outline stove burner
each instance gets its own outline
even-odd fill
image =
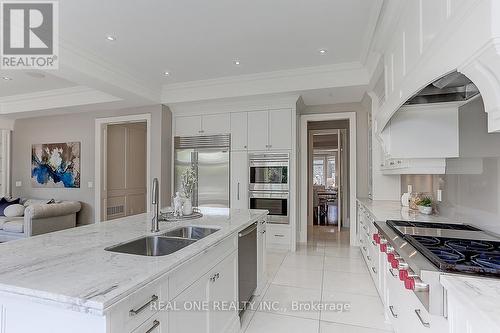
[[[459,253],[453,251],[453,249],[440,247],[441,248],[429,248],[430,251],[443,261],[449,264],[456,264],[462,262],[465,258],[465,256]]]
[[[440,242],[440,240],[436,238],[432,237],[420,236],[413,236],[413,238],[425,246],[431,246],[438,245]]]
[[[485,253],[477,255],[472,258],[472,262],[473,261],[479,265],[485,267],[499,270],[500,268],[500,252],[493,252],[491,253]]]
[[[488,241],[440,237],[405,235],[404,239],[442,271],[449,272],[492,276],[500,278],[500,241]]]
[[[412,227],[421,228],[442,229],[455,230],[476,231],[480,231],[480,229],[469,225],[463,224],[438,223],[429,222],[407,221],[402,221],[390,220],[386,222],[391,226],[400,227]]]
[[[484,241],[464,240],[448,240],[450,241],[445,241],[445,245],[451,248],[461,252],[466,251],[482,252],[487,251],[494,249],[493,245],[489,243]]]

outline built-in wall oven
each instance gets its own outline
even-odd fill
[[[268,219],[268,223],[289,224],[289,154],[285,153],[251,153],[249,156],[249,203],[250,209],[263,209],[269,211]]]
[[[253,153],[249,155],[249,165],[250,171],[249,176],[250,184],[249,191],[282,191],[289,192],[289,154],[283,153]]]
[[[268,223],[287,224],[289,223],[289,192],[257,191],[250,191],[249,195],[250,205],[250,209],[261,209],[269,211],[268,219]]]

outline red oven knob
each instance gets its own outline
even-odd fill
[[[397,269],[399,266],[399,260],[394,258],[390,263],[392,268],[395,269]]]
[[[395,254],[393,253],[388,253],[387,256],[387,260],[390,264],[395,258]]]
[[[408,276],[408,270],[404,269],[405,270],[400,270],[399,273],[399,278],[401,281],[405,281],[405,280]]]
[[[382,252],[386,252],[387,250],[387,244],[380,244],[380,251]]]
[[[409,290],[414,290],[415,288],[415,279],[412,277],[407,277],[404,281],[405,288]]]
[[[373,240],[374,240],[376,244],[380,244],[380,235],[378,234],[373,234]]]

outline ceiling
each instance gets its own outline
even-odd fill
[[[131,99],[135,104],[160,102],[169,103],[168,98],[161,98],[161,89],[211,80],[245,77],[279,72],[282,80],[293,76],[297,68],[309,74],[310,69],[349,64],[348,68],[355,67],[362,69],[381,7],[382,0],[252,0],[185,0],[181,1],[167,0],[85,0],[85,6],[78,0],[66,0],[59,3],[61,63],[59,70],[52,71],[43,78],[34,78],[18,71],[0,71],[1,76],[7,75],[14,80],[0,82],[0,97],[77,86],[89,87],[117,97],[121,101]],[[367,79],[363,77],[359,82],[349,82],[344,90],[341,84],[307,85],[285,88],[303,92],[305,104],[342,103],[360,101]],[[115,41],[107,41],[108,34],[117,37]],[[240,65],[234,65],[235,60],[240,61]],[[314,75],[320,75],[321,70],[317,70]],[[321,55],[320,49],[328,51]]]

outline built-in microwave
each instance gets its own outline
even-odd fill
[[[285,153],[253,153],[249,155],[249,191],[280,191],[284,192],[289,191],[289,154]]]
[[[256,191],[249,191],[249,203],[250,209],[261,209],[269,211],[268,220],[269,223],[287,224],[289,223],[289,193],[287,192]]]

